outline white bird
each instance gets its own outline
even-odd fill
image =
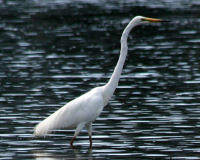
[[[73,143],[75,139],[83,128],[85,127],[87,128],[90,142],[90,149],[92,146],[92,124],[100,114],[105,106],[107,105],[109,100],[113,94],[118,84],[123,67],[127,54],[128,49],[127,40],[128,36],[130,32],[135,26],[150,22],[164,22],[163,20],[159,19],[143,17],[144,16],[137,16],[131,20],[124,30],[121,37],[121,47],[120,56],[116,66],[112,75],[108,82],[103,86],[98,87],[94,88],[81,96],[69,102],[38,124],[34,129],[34,136],[44,136],[54,130],[59,129],[71,129],[76,128],[74,135],[70,143],[73,148]]]

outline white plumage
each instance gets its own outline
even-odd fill
[[[75,134],[70,143],[73,148],[73,143],[75,139],[84,126],[87,128],[90,142],[90,147],[92,147],[92,140],[91,136],[92,132],[92,123],[100,114],[104,106],[106,106],[109,100],[113,94],[115,90],[118,85],[119,79],[121,74],[128,50],[127,41],[128,36],[132,28],[140,24],[151,22],[160,22],[163,20],[143,17],[139,16],[133,18],[122,33],[121,42],[121,47],[120,56],[116,66],[112,75],[109,81],[105,85],[101,87],[97,87],[77,98],[69,102],[61,108],[59,109],[44,120],[37,125],[34,130],[34,136],[44,136],[52,131],[57,129],[61,129],[76,128]]]
[[[79,97],[71,101],[59,109],[44,120],[38,124],[35,128],[34,134],[37,136],[46,135],[52,131],[57,129],[68,128],[76,128],[77,124],[84,123],[85,125],[89,123],[94,121],[99,115],[104,107],[102,91],[98,91],[102,89],[103,88],[97,87],[99,88],[95,88]],[[64,123],[59,123],[61,122],[66,122]],[[95,106],[92,104],[96,104]]]

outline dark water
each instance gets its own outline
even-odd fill
[[[161,159],[200,159],[200,78],[200,33],[199,29],[200,23],[200,2],[196,0],[165,0],[151,1],[147,0],[129,1],[103,1],[99,0],[93,1],[36,0],[32,1],[13,1],[0,1],[0,129],[0,159],[46,159],[50,160],[57,159]],[[119,41],[122,31],[130,19],[136,15],[142,15],[172,20],[167,24],[159,24],[135,28],[129,39],[129,54],[121,77],[120,84],[108,106],[104,108],[103,112],[93,125],[93,149],[88,149],[88,139],[86,131],[82,131],[76,142],[77,148],[73,149],[68,145],[73,135],[73,131],[59,130],[48,137],[35,139],[32,135],[33,127],[45,117],[72,99],[96,86],[105,84],[108,80],[118,59],[120,46]]]

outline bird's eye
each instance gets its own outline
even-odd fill
[[[141,24],[142,22],[146,22],[147,21],[143,18],[140,19]]]

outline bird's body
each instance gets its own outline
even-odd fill
[[[37,136],[44,136],[54,130],[59,129],[64,129],[77,128],[71,142],[72,147],[75,139],[81,130],[85,127],[87,128],[90,141],[90,147],[92,147],[92,140],[91,136],[92,130],[92,122],[99,116],[103,109],[108,103],[109,100],[113,94],[118,84],[123,67],[127,54],[128,48],[127,43],[127,39],[131,29],[140,24],[151,22],[160,22],[163,20],[143,17],[141,16],[137,16],[131,20],[127,26],[124,30],[122,34],[121,41],[121,47],[120,56],[116,66],[112,75],[108,82],[103,86],[94,88],[88,92],[77,98],[69,102],[48,117],[37,125],[34,130],[34,134]]]
[[[103,109],[104,105],[104,99],[102,94],[102,87],[97,87],[69,102],[65,105],[52,114],[43,121],[40,123],[38,125],[35,129],[35,135],[46,135],[55,129],[66,128],[72,129],[77,127],[77,124],[82,124],[86,125],[94,121],[100,114]],[[59,123],[61,122],[66,122],[64,123]],[[97,105],[92,105],[95,104]]]

